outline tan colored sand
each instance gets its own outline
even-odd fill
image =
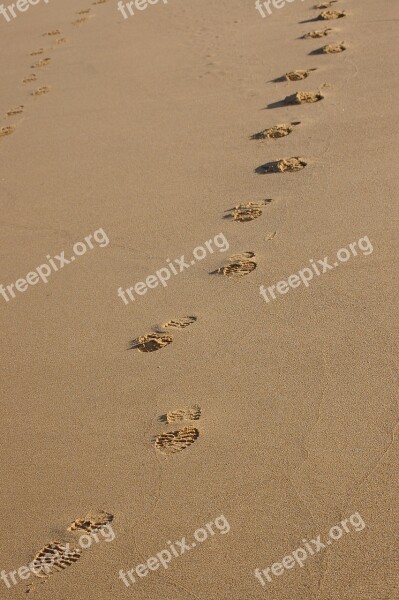
[[[109,247],[96,248],[7,304],[0,296],[2,319],[1,501],[3,528],[0,544],[1,568],[8,572],[27,564],[51,542],[76,544],[79,532],[66,529],[85,514],[105,511],[113,516],[114,541],[95,544],[78,561],[40,583],[27,595],[37,600],[116,600],[133,597],[137,600],[393,600],[398,597],[393,523],[397,504],[397,441],[393,434],[397,420],[397,322],[394,304],[397,276],[397,111],[396,4],[390,0],[350,0],[347,18],[336,21],[327,42],[347,41],[348,51],[336,56],[313,54],[321,40],[300,38],[315,27],[313,3],[296,0],[263,20],[252,3],[170,0],[123,20],[114,2],[40,2],[8,25],[0,15],[1,125],[16,130],[0,138],[1,238],[1,284],[13,282],[38,266],[102,226],[110,239]],[[267,305],[259,295],[259,285],[272,285],[367,234],[374,245],[373,255],[357,258]],[[325,551],[262,587],[254,576],[254,568],[266,568],[358,510],[368,526],[363,532],[348,534]],[[166,547],[167,540],[192,539],[193,532],[223,513],[232,528],[227,535],[218,534],[127,589],[118,578],[118,571],[133,568]],[[142,281],[171,259],[186,255],[221,231],[231,244],[227,252],[214,254],[125,306],[116,291]],[[198,317],[190,327],[166,330],[172,341],[154,353],[128,349],[131,341],[190,315]],[[208,275],[249,249],[255,253],[256,269],[240,278]],[[305,157],[307,167],[295,173],[260,176],[254,169],[279,157]],[[271,198],[259,217],[244,224],[222,218],[235,206]],[[302,122],[293,134],[264,144],[250,139],[250,135],[280,123]],[[280,101],[299,90],[319,89],[329,83],[323,103],[288,106]],[[165,423],[160,416],[192,406],[200,407],[201,417],[193,422]],[[298,68],[313,69],[310,81],[273,83],[275,78]],[[32,72],[32,53],[42,46],[51,63]],[[0,579],[0,598],[20,598],[26,589],[23,581],[9,591]],[[90,18],[74,27],[78,12],[90,8]],[[164,453],[155,447],[156,438],[176,450]],[[23,104],[23,113],[10,116],[6,112]],[[157,437],[171,431],[180,432],[171,438]],[[38,88],[48,92],[31,97]]]

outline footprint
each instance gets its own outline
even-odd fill
[[[7,113],[8,116],[13,116],[19,114],[23,112],[24,106],[22,105],[18,106],[20,107],[16,107],[14,108],[9,110]]]
[[[54,45],[60,45],[66,43],[68,41],[67,38],[63,37],[64,38],[60,38],[54,41]]]
[[[287,136],[293,131],[294,127],[300,124],[300,122],[294,122],[289,125],[287,124],[279,124],[272,127],[264,130],[252,135],[250,139],[258,139],[262,140],[267,139],[276,139]]]
[[[239,222],[246,222],[251,221],[261,216],[263,212],[261,207],[262,207],[272,202],[272,199],[267,199],[257,202],[249,202],[240,204],[231,209],[228,210],[229,214],[224,217]]]
[[[316,70],[318,69],[312,68],[308,70],[297,70],[290,72],[286,73],[284,77],[288,81],[295,81],[302,80],[307,78],[311,72]]]
[[[102,510],[99,514],[95,514],[89,513],[83,518],[77,519],[68,527],[68,531],[83,530],[89,533],[100,531],[104,527],[113,521],[113,515]]]
[[[43,54],[44,52],[44,48],[41,48],[37,50],[30,53],[30,56],[34,56]]]
[[[51,36],[60,35],[61,33],[62,32],[58,29],[42,34],[44,36]]]
[[[84,23],[88,21],[89,17],[82,17],[72,22],[72,25],[76,26],[80,26],[84,24]]]
[[[78,11],[76,14],[81,15],[89,14],[91,10],[90,8],[87,9]]]
[[[31,92],[31,95],[36,96],[42,95],[48,93],[50,90],[51,89],[47,86],[43,86]]]
[[[347,14],[345,10],[343,11],[330,11],[326,10],[328,11],[324,11],[319,15],[318,19],[321,20],[331,20],[345,17]]]
[[[160,417],[160,420],[164,422],[171,423],[185,421],[199,420],[201,416],[201,409],[199,405],[192,405],[194,406],[173,410],[175,411],[170,411]]]
[[[22,81],[24,84],[32,82],[37,80],[37,75],[35,74],[33,74],[29,76],[24,78]]]
[[[16,129],[15,127],[11,126],[3,126],[5,127],[0,127],[0,138],[5,137],[12,134]]]
[[[108,0],[95,0],[97,1],[93,2],[93,5],[96,5],[105,3]]]
[[[314,30],[307,33],[303,35],[303,39],[314,38],[320,38],[325,37],[332,31],[334,31],[330,28],[326,28],[322,30]]]
[[[157,436],[154,442],[154,445],[156,449],[163,453],[168,454],[179,452],[192,445],[199,436],[199,430],[191,426],[186,427],[176,431],[163,433]]]
[[[319,101],[324,98],[323,94],[319,91],[315,92],[298,92],[292,95],[286,97],[284,101],[285,104],[295,104],[314,103]]]
[[[259,174],[266,174],[284,172],[293,172],[301,170],[305,168],[307,164],[305,160],[299,157],[291,157],[270,162],[260,166],[255,171]]]
[[[257,266],[256,262],[247,259],[253,258],[255,256],[255,252],[246,252],[239,255],[235,255],[229,258],[229,262],[226,266],[221,267],[214,272],[213,273],[221,274],[230,277],[241,277],[250,273],[255,270]]]
[[[174,328],[185,328],[189,326],[193,323],[197,321],[197,317],[191,316],[187,316],[189,317],[184,317],[180,319],[173,319],[165,323],[162,327],[165,328],[173,327]]]
[[[36,576],[40,578],[46,578],[53,574],[54,572],[62,570],[76,562],[81,556],[81,550],[77,548],[71,549],[69,548],[69,544],[65,545],[57,541],[53,541],[46,545],[40,550],[36,554],[33,560],[34,568]]]
[[[141,352],[152,352],[160,349],[170,344],[173,340],[172,336],[165,335],[161,333],[157,333],[153,332],[139,337],[136,339],[131,341],[129,345],[129,349],[137,349]]]
[[[330,7],[335,3],[338,1],[336,0],[328,0],[330,1],[323,2],[319,4],[314,7],[316,9],[326,9]]]
[[[346,50],[346,47],[343,41],[342,43],[338,44],[329,44],[325,46],[321,49],[321,52],[325,54],[331,54],[340,53]]]
[[[51,58],[45,58],[32,65],[31,64],[31,68],[43,68],[47,66],[51,61]]]

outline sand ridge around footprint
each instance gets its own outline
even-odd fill
[[[296,81],[306,79],[310,74],[312,72],[318,70],[315,68],[310,68],[312,69],[304,70],[296,70],[286,73],[284,77],[288,81]]]
[[[307,166],[307,162],[303,158],[299,157],[290,157],[288,158],[284,158],[269,162],[262,165],[255,170],[259,174],[268,174],[275,173],[294,172],[299,171],[303,169]]]
[[[197,321],[197,317],[193,316],[188,316],[178,319],[172,319],[162,325],[163,328],[178,328],[176,329],[182,328],[186,328]]]
[[[139,351],[144,353],[156,351],[168,345],[173,342],[173,337],[168,335],[163,334],[158,332],[153,332],[139,337],[131,341],[129,345],[129,349],[136,349]]]
[[[256,133],[251,136],[251,139],[261,140],[272,139],[276,139],[287,136],[293,131],[295,126],[299,125],[300,123],[299,121],[288,124],[278,124],[276,125]]]
[[[229,257],[229,262],[212,273],[234,278],[239,278],[249,274],[257,268],[257,263],[250,259],[254,257],[256,253],[250,251],[240,254]]]
[[[199,420],[201,416],[201,407],[197,404],[192,406],[179,409],[176,409],[172,411],[168,411],[166,414],[161,416],[160,420],[167,423],[172,423],[184,421],[190,421]]]
[[[315,30],[308,32],[301,37],[304,39],[315,39],[325,37],[331,32],[334,30],[331,28],[325,28],[322,30]]]
[[[90,533],[99,531],[113,521],[113,515],[104,511],[94,514],[89,512],[85,517],[77,519],[67,527],[68,531],[82,530]]]
[[[170,454],[182,451],[194,443],[199,438],[199,432],[197,428],[190,426],[188,426],[175,431],[162,433],[155,438],[154,447],[159,451],[165,454]]]
[[[347,16],[347,15],[346,11],[331,11],[325,10],[327,11],[324,11],[318,16],[318,20],[332,20],[342,18]]]
[[[296,104],[301,104],[314,103],[320,101],[324,99],[324,95],[319,91],[314,92],[312,91],[306,91],[302,92],[297,92],[294,94],[288,96],[284,99],[284,103],[289,105]]]
[[[272,199],[266,199],[259,201],[251,201],[244,203],[239,204],[225,212],[229,213],[223,217],[237,222],[243,223],[246,222],[251,221],[260,217],[263,213],[262,207],[266,206],[272,202]]]
[[[328,0],[328,1],[320,3],[314,7],[317,11],[318,10],[326,9],[332,6],[338,1],[336,0]]]
[[[340,42],[342,43],[333,44],[329,44],[325,46],[321,49],[321,53],[326,54],[335,54],[340,53],[346,50],[346,46],[344,42]]]

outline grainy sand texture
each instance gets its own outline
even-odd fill
[[[47,600],[398,600],[398,578],[397,309],[398,215],[398,2],[394,0],[271,0],[171,0],[120,2],[116,0],[20,1],[0,6],[0,204],[2,356],[0,440],[2,447],[0,501],[4,521],[0,545],[0,599]]]

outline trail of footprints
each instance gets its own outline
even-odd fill
[[[63,541],[62,542],[53,540],[46,544],[36,552],[32,562],[35,576],[44,582],[50,577],[56,573],[63,570],[77,562],[82,556],[83,550],[79,547],[71,547],[70,543]],[[91,534],[99,533],[102,529],[113,521],[113,515],[104,511],[96,513],[89,513],[85,517],[79,518],[74,521],[67,527],[66,531],[71,532],[77,532]],[[28,584],[25,591],[28,593],[33,589],[34,583]]]
[[[164,432],[156,436],[153,442],[155,450],[165,455],[178,453],[192,445],[199,437],[199,430],[195,423],[201,419],[201,407],[197,404],[190,406],[171,410],[159,419],[166,424],[184,424],[182,428]],[[37,577],[45,580],[53,574],[72,565],[81,558],[82,552],[81,548],[72,548],[65,542],[51,541],[39,550],[34,557],[34,562],[37,567]],[[154,352],[172,344],[174,336],[171,332],[186,329],[198,320],[194,315],[178,319],[171,319],[155,330],[131,341],[129,347],[143,353]],[[224,266],[219,267],[215,273],[231,278],[240,278],[256,270],[255,254],[252,250],[231,257]],[[237,205],[228,211],[227,217],[234,222],[245,223],[258,219],[272,200],[266,199],[258,201],[250,201]],[[297,156],[270,161],[256,169],[257,174],[295,172],[305,168],[308,164],[303,158]],[[103,512],[97,515],[90,514],[76,520],[67,527],[68,532],[79,531],[90,533],[98,531],[113,520],[112,514]],[[290,135],[301,122],[295,122],[288,124],[277,124],[254,134],[251,138],[257,140],[275,140]],[[299,91],[286,97],[284,104],[289,105],[313,104],[325,98],[321,92]],[[289,71],[282,79],[287,82],[306,80],[315,69]],[[331,20],[343,18],[347,15],[346,11],[323,10],[317,20]],[[333,30],[327,27],[321,30],[313,30],[303,35],[301,39],[318,39],[328,36]],[[345,42],[328,44],[321,49],[321,53],[328,54],[340,53],[346,49]],[[87,21],[90,8],[78,12],[79,17],[71,24],[78,26]],[[13,124],[0,127],[0,139],[13,134],[16,128]],[[50,87],[44,85],[32,91],[30,95],[37,96],[50,92]],[[50,57],[39,61],[30,68],[40,69],[50,64]],[[6,116],[13,116],[21,113],[25,107],[21,105],[8,111]],[[337,0],[319,3],[315,9],[329,9]],[[37,74],[31,74],[23,79],[24,85],[37,81]],[[46,37],[60,36],[62,31],[56,29],[42,35]],[[44,48],[32,51],[31,56],[44,54]],[[55,45],[65,43],[67,38],[56,38]],[[107,0],[94,0],[93,5],[103,4]],[[28,585],[26,592],[31,591]]]
[[[156,450],[166,455],[180,452],[193,444],[199,438],[199,430],[193,423],[201,418],[201,408],[197,405],[173,410],[159,418],[166,423],[187,422],[188,424],[179,429],[164,432],[155,437],[153,443]],[[169,328],[186,328],[195,321],[195,316],[166,322],[160,330],[153,331],[137,338],[130,343],[130,347],[144,353],[151,352],[164,348],[173,342],[173,336],[169,334]],[[253,272],[257,267],[253,250],[229,257],[225,264],[212,273],[235,279],[239,279]],[[265,209],[273,200],[268,198],[263,200],[252,200],[238,204],[227,210],[224,217],[233,222],[247,223],[261,217]],[[292,173],[304,170],[309,162],[300,156],[292,156],[272,160],[255,169],[258,174]],[[301,122],[296,121],[289,123],[278,123],[251,135],[251,139],[263,142],[276,140],[289,136]],[[289,94],[280,104],[288,106],[295,105],[315,104],[323,100],[325,95],[319,90],[313,91],[300,91]],[[348,16],[346,11],[328,10],[339,0],[330,0],[317,4],[314,8],[322,11],[315,20],[330,21]],[[316,68],[291,70],[274,82],[298,82],[309,78]],[[310,54],[335,54],[346,50],[345,42],[330,43]],[[323,29],[310,31],[302,35],[302,39],[320,39],[328,36],[334,31],[329,26]],[[274,239],[275,233],[269,239]]]
[[[52,49],[63,44],[67,43],[68,39],[65,37],[59,37],[62,33],[60,29],[56,28],[42,34],[42,38],[47,38],[53,42],[52,46],[46,49],[41,47],[31,51],[29,55],[33,57],[39,56]],[[81,26],[92,17],[91,8],[86,8],[76,12],[78,17],[71,24],[76,27]],[[17,124],[4,126],[0,125],[0,140],[14,133],[17,128]],[[46,57],[29,66],[31,69],[35,69],[43,70],[50,64],[52,59],[50,57]],[[29,95],[34,97],[41,96],[50,92],[51,88],[47,85],[43,85],[30,91]],[[34,73],[22,79],[22,84],[28,85],[38,80],[38,74]],[[22,113],[24,106],[10,109],[6,112],[6,117],[12,117]],[[108,0],[96,0],[91,4],[96,5],[103,4]]]
[[[172,454],[180,452],[193,444],[199,438],[199,432],[198,428],[192,425],[187,425],[177,430],[164,432],[155,437],[153,444],[156,450],[164,454]],[[180,422],[198,421],[201,417],[201,407],[197,404],[192,406],[173,410],[160,417],[160,420],[169,424]]]

